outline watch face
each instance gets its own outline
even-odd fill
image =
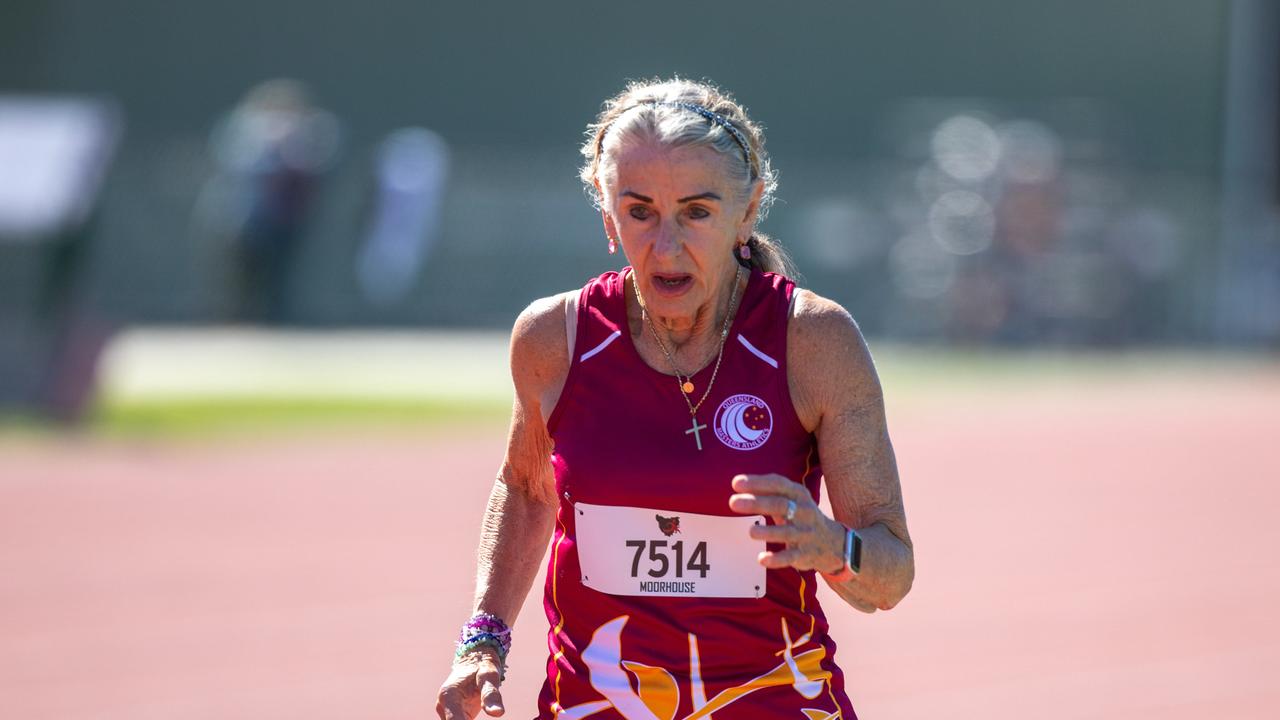
[[[856,572],[860,570],[862,546],[862,538],[854,532],[853,539],[853,545],[851,555],[848,562],[849,566]]]

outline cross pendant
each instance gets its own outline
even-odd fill
[[[696,416],[691,417],[692,429],[684,431],[686,435],[691,433],[694,434],[698,451],[702,450],[699,431],[708,427],[704,424],[698,424]]]

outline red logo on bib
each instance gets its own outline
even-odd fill
[[[655,515],[660,530],[665,536],[669,537],[676,533],[680,533],[680,519],[678,516],[670,517],[666,517],[659,515]]]

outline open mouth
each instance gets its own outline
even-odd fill
[[[658,290],[666,292],[679,292],[691,285],[693,279],[691,275],[683,274],[656,273],[652,275],[652,283]]]

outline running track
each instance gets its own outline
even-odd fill
[[[504,426],[465,431],[373,432],[207,441],[0,438],[0,718],[30,720],[377,719],[433,717],[434,692],[446,673],[454,632],[467,613],[478,519],[501,454]],[[890,417],[917,554],[917,582],[910,596],[892,612],[866,615],[827,602],[854,704],[863,718],[1270,718],[1280,704],[1280,521],[1280,373],[1254,373],[1005,391],[972,389],[890,404]],[[546,655],[539,578],[518,624],[506,695],[509,717],[530,718]]]

